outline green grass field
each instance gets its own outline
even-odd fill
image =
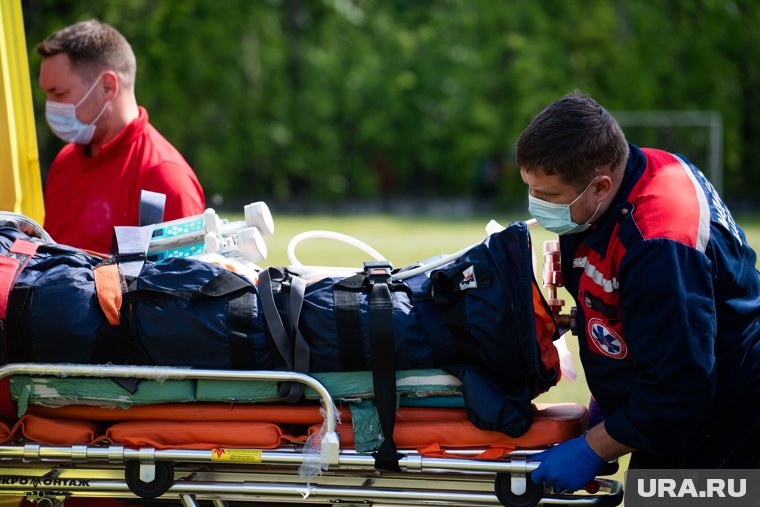
[[[485,236],[485,225],[492,218],[504,225],[523,217],[500,216],[462,219],[454,218],[416,217],[386,215],[348,216],[316,215],[275,215],[275,235],[266,238],[269,256],[262,266],[279,266],[288,265],[287,248],[291,239],[299,233],[316,230],[329,230],[349,235],[367,243],[393,262],[394,267],[401,267],[443,253],[452,253],[482,240]],[[295,252],[302,264],[339,266],[360,266],[367,256],[352,246],[331,240],[309,239],[300,243]],[[760,216],[738,217],[738,223],[743,227],[749,242],[756,251],[760,250]],[[536,226],[532,231],[533,241],[539,260],[543,241],[555,236]]]
[[[471,219],[416,217],[404,217],[385,215],[357,216],[341,216],[313,215],[307,216],[275,215],[275,235],[266,238],[269,254],[262,266],[285,266],[290,264],[287,255],[288,242],[298,233],[315,230],[328,230],[343,233],[361,240],[374,248],[388,259],[398,268],[439,254],[456,252],[485,238],[485,225],[493,218],[504,225],[524,217],[486,217]],[[369,257],[352,246],[335,241],[319,239],[308,239],[298,245],[294,253],[302,264],[313,265],[359,267]],[[590,396],[578,355],[577,339],[569,334],[565,337],[572,353],[579,378],[573,382],[563,380],[548,392],[537,398],[537,402],[572,402],[586,404]],[[760,251],[760,217],[739,217],[738,222],[744,229],[749,242],[756,251]],[[534,252],[537,260],[537,278],[541,276],[541,249],[544,241],[557,237],[537,226],[531,232]],[[625,457],[620,462],[621,470],[613,477],[621,481],[629,459]],[[571,305],[571,300],[563,288],[561,295],[566,301],[566,309]]]

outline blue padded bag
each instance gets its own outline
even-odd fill
[[[280,268],[269,268],[275,273],[271,289],[274,293],[275,304],[283,322],[295,322],[309,349],[309,371],[318,372],[371,370],[373,365],[371,353],[369,314],[369,285],[366,275],[361,274],[346,278],[328,277],[306,284],[300,309],[294,310],[291,297],[292,283],[295,276]],[[432,349],[419,320],[411,292],[404,283],[391,283],[389,286],[392,304],[392,324],[394,340],[396,368],[401,369],[431,368],[433,364]],[[289,329],[289,340],[293,340],[294,329]]]
[[[120,313],[120,326],[110,326],[98,302],[93,272],[98,265],[114,261],[78,249],[53,243],[42,243],[20,275],[9,297],[4,348],[7,362],[49,362],[138,364],[228,369],[271,369],[273,364],[270,348],[254,285],[246,279],[220,266],[192,259],[173,259],[160,263],[145,262],[139,274],[126,288]],[[0,254],[5,254],[16,239],[30,240],[28,236],[14,228],[0,228]]]
[[[133,347],[143,363],[171,366],[187,366],[218,369],[271,369],[273,364],[264,322],[260,310],[255,286],[245,278],[220,266],[193,259],[172,258],[159,263],[146,262],[139,275],[129,286],[123,297],[122,317],[134,340]]]
[[[365,277],[360,275],[346,279],[329,278],[318,281],[308,287],[301,316],[302,329],[312,351],[312,371],[323,371],[367,370],[372,368],[372,358],[370,352],[368,297],[369,292]],[[396,363],[397,369],[417,369],[433,367],[432,349],[413,304],[411,291],[403,284],[390,284],[390,290],[393,307],[392,316]],[[355,297],[359,313],[353,339],[361,341],[361,356],[350,357],[339,346],[341,341],[335,335],[337,315],[335,308],[336,291]]]
[[[20,274],[14,288],[9,295],[4,348],[6,362],[90,362],[98,353],[98,334],[107,322],[96,297],[92,268],[102,262],[102,258],[71,247],[50,243],[40,243],[37,251]],[[7,254],[15,239],[31,241],[30,237],[15,228],[0,228],[0,254]]]
[[[481,429],[501,431],[516,438],[526,432],[532,421],[531,399],[555,385],[559,377],[559,364],[549,367],[542,362],[534,314],[538,311],[549,313],[545,301],[541,301],[543,308],[535,308],[533,301],[535,280],[532,268],[530,238],[525,222],[515,222],[503,231],[493,234],[454,261],[408,280],[415,297],[415,303],[421,323],[433,346],[435,366],[446,369],[460,378],[470,421]],[[560,337],[555,327],[551,327],[544,339],[554,340]]]

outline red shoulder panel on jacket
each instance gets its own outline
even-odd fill
[[[634,217],[644,239],[670,239],[697,248],[704,242],[703,236],[709,233],[709,209],[704,191],[685,162],[674,155],[664,151],[653,149],[643,149],[647,159],[647,166],[641,178],[636,184],[629,195],[629,200],[634,204]]]

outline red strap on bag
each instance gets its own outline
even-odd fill
[[[93,270],[94,279],[97,297],[101,308],[106,316],[108,323],[112,326],[120,326],[120,314],[123,298],[123,279],[118,264],[104,264],[97,267]]]
[[[38,245],[29,241],[17,239],[10,248],[7,255],[0,257],[0,320],[4,321],[7,313],[7,305],[10,293],[20,274],[33,255],[36,253]]]
[[[2,343],[0,350],[2,364],[7,363],[6,325],[7,309],[10,293],[24,268],[37,251],[37,243],[17,239],[13,244],[6,255],[0,257],[0,339]],[[0,419],[11,420],[16,418],[16,408],[10,398],[9,379],[6,377],[0,380]]]
[[[4,324],[7,312],[7,305],[9,296],[14,280],[15,275],[18,270],[20,264],[18,259],[16,259],[4,256],[0,256],[0,319]]]

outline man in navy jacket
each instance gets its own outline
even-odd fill
[[[602,463],[632,451],[631,468],[760,468],[760,275],[756,268],[756,255],[717,192],[697,168],[680,155],[630,145],[614,118],[593,99],[575,92],[554,102],[532,120],[516,143],[516,160],[529,191],[529,210],[544,228],[560,234],[562,276],[578,307],[577,323],[581,358],[592,393],[606,419],[579,438],[564,443],[536,456],[541,463],[531,476],[563,490],[579,489],[593,478]]]

